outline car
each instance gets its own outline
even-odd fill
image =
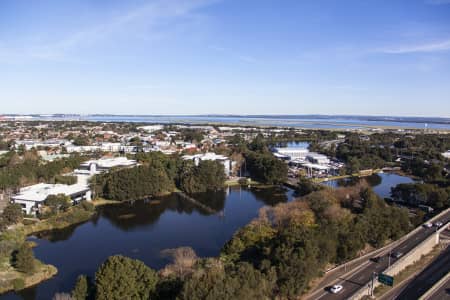
[[[430,228],[434,225],[433,224],[428,222],[429,223],[425,223],[423,226],[426,228]]]
[[[434,223],[434,226],[439,228],[439,227],[443,226],[443,223],[439,221],[438,221]]]
[[[403,253],[396,251],[394,252],[392,252],[391,255],[393,258],[399,258],[404,255],[403,254]]]
[[[376,263],[382,262],[384,260],[384,256],[379,256],[375,257],[372,257],[371,260],[372,261]]]
[[[343,288],[343,286],[338,284],[335,285],[334,285],[330,288],[330,292],[334,294],[336,294],[340,292]]]

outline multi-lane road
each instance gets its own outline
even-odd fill
[[[375,262],[368,259],[346,276],[342,276],[330,284],[339,284],[343,286],[343,290],[335,295],[331,293],[328,288],[320,291],[313,292],[312,295],[309,299],[333,300],[338,299],[347,299],[360,289],[368,285],[375,273],[381,273],[387,269],[389,265],[396,262],[399,258],[395,258],[389,255],[389,253],[399,252],[405,254],[410,251],[431,235],[435,233],[437,227],[433,227],[429,228],[421,228],[404,241],[397,245],[391,249],[388,249],[382,253],[382,258],[379,262]],[[448,212],[433,221],[435,222],[439,221],[445,224],[450,221],[450,212]],[[367,287],[368,293],[370,289]]]
[[[449,272],[450,272],[450,247],[446,247],[448,248],[440,254],[435,260],[421,272],[416,276],[404,287],[395,293],[391,298],[401,300],[417,299],[430,289],[435,284]],[[439,299],[445,299],[444,297]]]

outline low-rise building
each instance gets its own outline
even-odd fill
[[[299,159],[305,159],[308,154],[309,154],[309,150],[305,148],[286,147],[282,147],[280,148],[274,148],[276,154],[277,152],[280,156],[281,155],[289,157],[290,160]]]
[[[91,201],[91,193],[90,189],[87,185],[79,184],[70,185],[60,184],[52,184],[40,183],[20,189],[19,193],[11,197],[11,201],[21,205],[24,212],[28,214],[35,214],[44,203],[49,195],[56,195],[63,194],[70,197],[73,203],[77,203],[83,200]]]
[[[120,167],[132,167],[138,164],[135,160],[131,160],[125,157],[113,157],[111,158],[103,158],[96,160],[90,160],[83,162],[80,166],[80,170],[88,170],[91,175],[102,172],[107,171],[113,168]]]
[[[230,176],[234,164],[231,159],[230,160],[227,156],[215,154],[215,153],[208,152],[208,153],[197,154],[193,155],[184,155],[182,158],[185,160],[191,160],[193,161],[195,165],[197,165],[202,161],[210,160],[214,161],[218,161],[222,163],[224,167],[224,169],[226,176]]]

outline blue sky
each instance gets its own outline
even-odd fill
[[[128,0],[29,1],[23,0],[0,0],[0,113],[99,113],[132,114],[346,114],[436,116],[450,117],[450,0],[164,0],[160,1]]]

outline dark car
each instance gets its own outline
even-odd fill
[[[392,252],[391,256],[394,258],[400,258],[403,254],[403,253],[396,251],[394,252]]]
[[[372,257],[371,260],[372,261],[376,263],[382,262],[384,260],[384,256],[379,256],[375,257]]]

